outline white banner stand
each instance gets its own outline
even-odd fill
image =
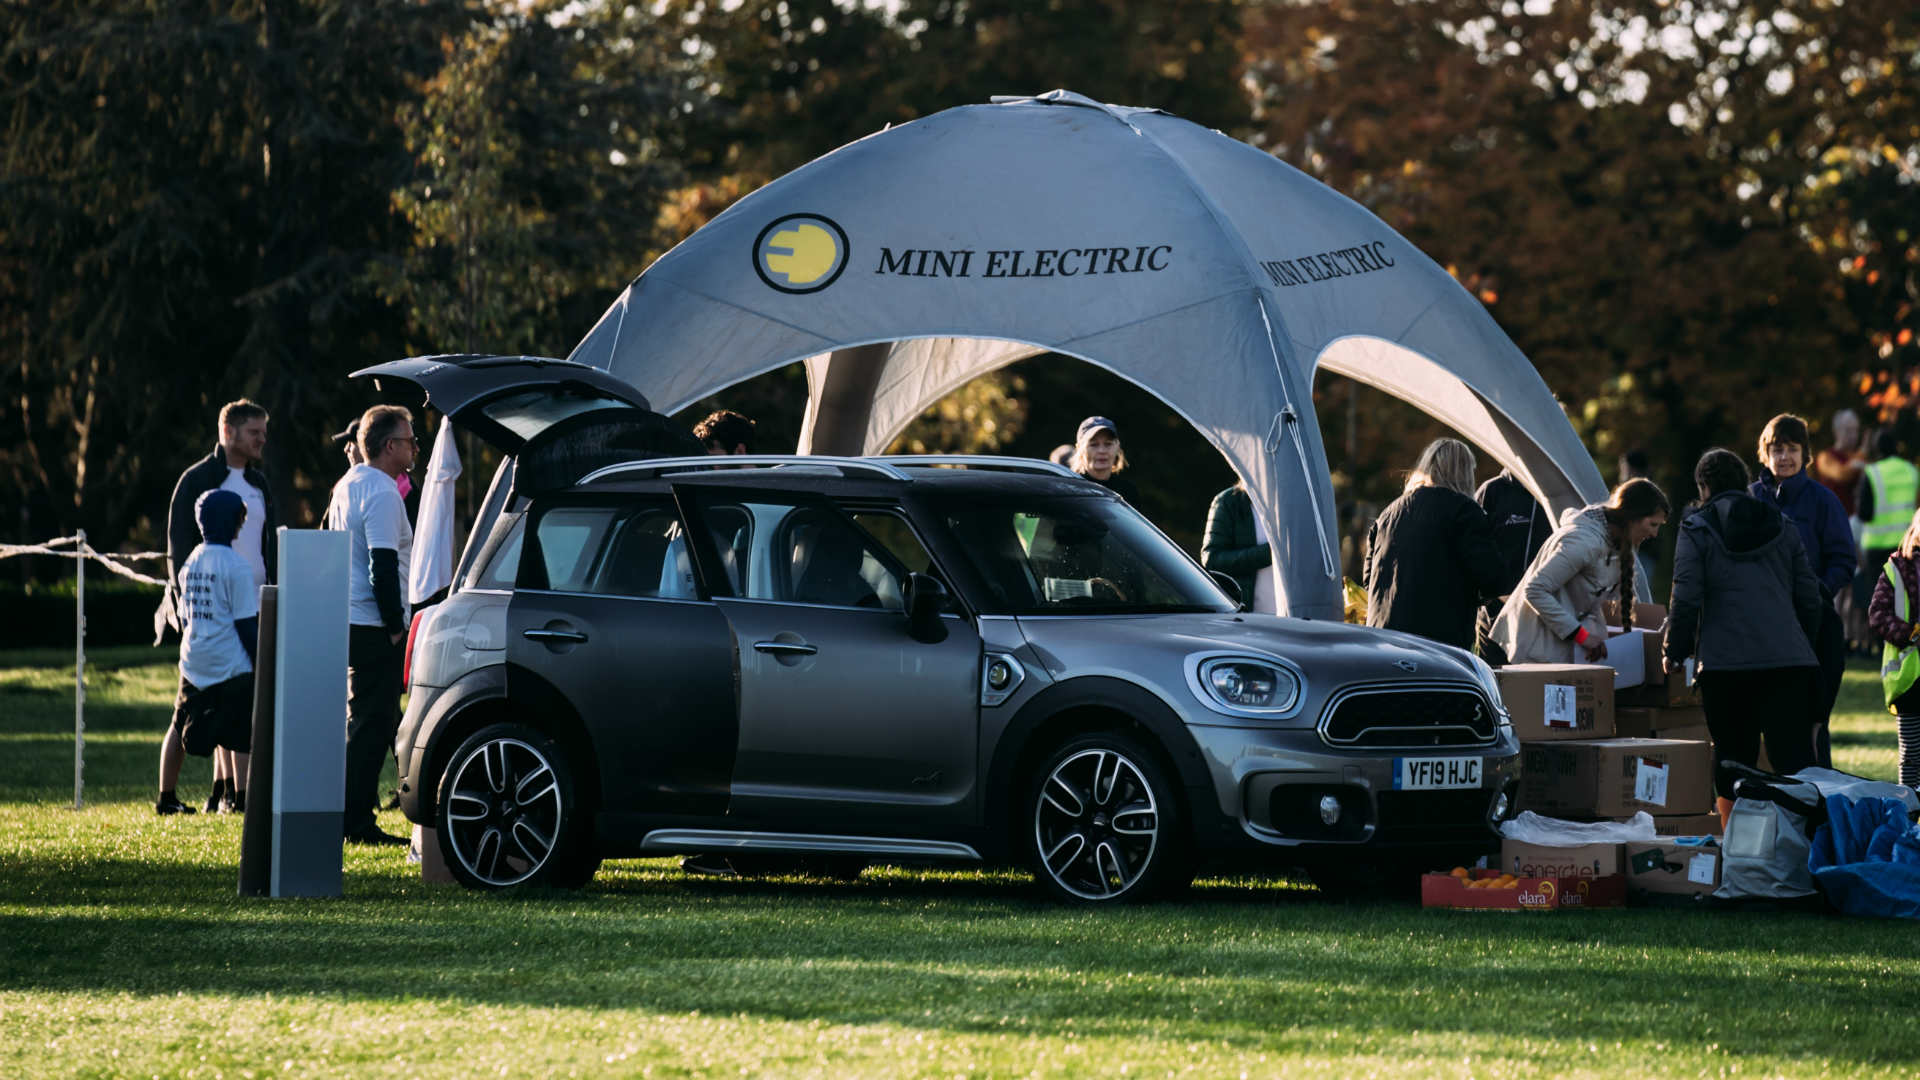
[[[275,647],[273,801],[270,896],[341,897],[348,644],[348,535],[343,531],[278,529],[278,598]]]

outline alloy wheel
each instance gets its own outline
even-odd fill
[[[1160,837],[1161,812],[1150,783],[1140,766],[1123,754],[1108,748],[1090,748],[1071,754],[1054,766],[1042,784],[1033,810],[1036,848],[1042,868],[1059,888],[1081,899],[1100,901],[1119,899],[1135,887],[1152,864]]]
[[[542,750],[522,740],[503,736],[480,743],[455,764],[445,810],[448,845],[463,869],[485,886],[506,887],[525,882],[539,873],[551,857],[566,825],[559,775]]]

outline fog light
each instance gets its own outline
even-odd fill
[[[1319,799],[1318,806],[1320,816],[1324,824],[1331,826],[1337,823],[1341,817],[1342,807],[1338,798],[1332,795],[1324,795]]]
[[[1492,805],[1492,818],[1496,821],[1504,821],[1511,805],[1508,793],[1503,790],[1496,795]]]
[[[991,690],[998,691],[1006,689],[1012,679],[1012,669],[1005,661],[996,659],[989,665],[986,675],[986,683]]]

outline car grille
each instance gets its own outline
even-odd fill
[[[1320,728],[1323,739],[1331,745],[1346,748],[1419,748],[1486,745],[1496,738],[1496,722],[1486,699],[1475,690],[1463,688],[1432,688],[1384,687],[1351,691],[1339,696],[1328,712]]]

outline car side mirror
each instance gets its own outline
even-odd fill
[[[1209,574],[1222,591],[1236,604],[1238,610],[1243,611],[1248,610],[1248,604],[1241,591],[1238,581],[1230,575],[1218,570],[1210,570]]]
[[[948,632],[942,616],[948,604],[949,595],[943,584],[931,575],[916,572],[909,575],[905,596],[906,612],[910,636],[923,643],[934,644],[945,640]]]

